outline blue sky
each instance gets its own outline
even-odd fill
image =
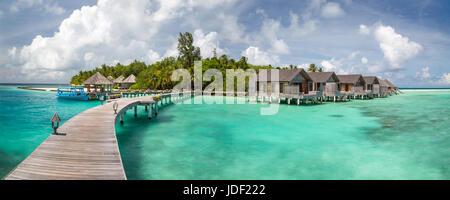
[[[448,64],[450,60],[450,2],[434,0],[396,0],[358,1],[354,0],[260,1],[214,0],[185,1],[151,0],[119,1],[105,0],[58,1],[54,0],[10,0],[0,2],[0,82],[24,82],[65,83],[80,70],[92,69],[103,63],[114,64],[118,62],[126,64],[136,59],[152,63],[164,57],[176,55],[176,39],[179,32],[190,32],[194,34],[195,44],[201,48],[203,57],[212,56],[212,49],[217,48],[219,54],[226,54],[236,59],[246,56],[251,64],[271,64],[275,66],[286,66],[290,64],[303,67],[311,63],[318,64],[328,71],[334,71],[340,74],[360,73],[388,78],[401,87],[450,87],[450,68]]]

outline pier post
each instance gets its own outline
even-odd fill
[[[145,111],[148,111],[148,108],[146,104],[145,107]]]
[[[157,102],[153,105],[155,105],[155,116],[159,115],[158,114],[158,102]]]
[[[120,123],[123,124],[124,123],[123,119],[123,115],[120,115]]]
[[[281,102],[281,97],[278,97],[278,104],[282,103]]]
[[[134,106],[134,116],[137,117],[137,106]]]
[[[269,99],[269,103],[272,103],[272,96],[270,96]]]
[[[151,120],[152,116],[152,105],[150,104],[148,111],[148,119]],[[146,107],[147,109],[147,106]]]
[[[297,102],[297,106],[301,105],[300,104],[300,99],[298,97]]]
[[[288,99],[288,105],[290,105],[290,103],[291,99],[289,97]]]

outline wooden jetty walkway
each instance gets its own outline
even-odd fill
[[[190,97],[191,93],[180,93],[160,94],[161,98],[155,101],[152,96],[146,96],[131,98],[121,98],[87,110],[75,116],[64,123],[58,130],[58,135],[52,134],[23,161],[5,177],[5,180],[21,180],[25,179],[38,180],[80,180],[84,179],[89,180],[105,179],[110,180],[126,180],[126,176],[121,158],[115,131],[115,124],[118,119],[123,120],[123,114],[128,110],[134,108],[135,117],[138,105],[144,105],[148,111],[149,118],[151,118],[152,106],[155,105],[155,115],[158,111],[158,102],[164,103],[164,99],[168,104],[175,95],[175,100]],[[117,102],[118,106],[116,115],[113,106]]]

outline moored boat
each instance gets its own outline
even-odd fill
[[[89,95],[84,92],[84,88],[82,87],[59,87],[57,91],[57,94],[58,98],[68,99],[75,100],[89,100]]]

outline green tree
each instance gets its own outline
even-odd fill
[[[317,70],[317,68],[315,64],[310,64],[309,68],[308,69],[309,72],[316,72]]]
[[[188,32],[184,33],[179,33],[178,44],[177,48],[180,56],[183,60],[187,66],[187,68],[189,68],[193,67],[193,63],[197,60],[201,60],[200,49],[201,48],[193,46],[194,39],[193,38],[192,34]]]

